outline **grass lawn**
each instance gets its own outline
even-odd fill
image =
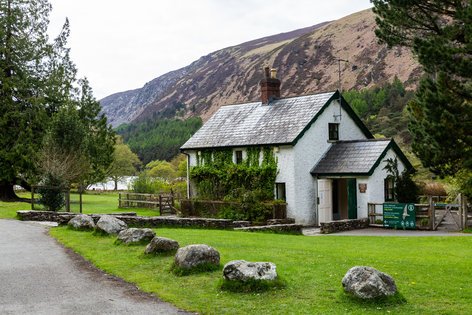
[[[132,246],[114,245],[115,238],[95,236],[88,232],[76,232],[63,227],[50,229],[51,235],[105,271],[134,283],[142,290],[155,293],[161,298],[183,309],[208,314],[376,314],[469,314],[472,307],[472,237],[357,237],[325,236],[315,237],[193,229],[156,229],[157,235],[173,238],[182,246],[198,243],[208,244],[220,251],[222,265],[233,259],[243,259],[251,261],[271,261],[276,263],[278,272],[287,285],[285,289],[256,294],[222,292],[218,288],[222,270],[210,273],[178,277],[168,271],[174,257],[170,256],[144,257],[144,246]],[[404,300],[376,303],[363,303],[348,296],[342,290],[341,279],[349,268],[356,265],[369,265],[393,276]]]
[[[143,208],[118,208],[118,193],[110,192],[106,193],[91,193],[83,194],[83,213],[89,214],[127,212],[135,212],[139,215],[146,216],[154,216],[159,215],[159,211]],[[17,210],[31,210],[31,204],[26,202],[0,202],[0,218],[9,219],[15,219]],[[79,211],[79,194],[71,194],[71,211],[78,213]],[[31,194],[27,193],[20,193],[19,196],[25,198],[31,198]],[[39,208],[41,207],[35,206]]]

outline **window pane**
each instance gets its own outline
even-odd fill
[[[285,183],[276,183],[276,199],[281,200],[286,200],[286,190]]]
[[[236,164],[241,164],[243,162],[243,158],[242,151],[238,151],[240,150],[236,151],[235,150],[235,154],[236,158],[235,157]]]
[[[339,140],[339,124],[335,123],[329,123],[329,140]]]
[[[385,201],[394,201],[395,197],[394,196],[394,183],[393,178],[386,178],[384,181],[384,189]]]

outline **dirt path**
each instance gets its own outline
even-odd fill
[[[141,292],[133,285],[125,282],[118,278],[108,275],[94,267],[78,255],[69,250],[65,249],[49,236],[45,227],[37,224],[11,220],[0,220],[0,314],[187,314],[171,305],[163,302],[151,295]]]

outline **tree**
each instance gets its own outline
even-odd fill
[[[20,183],[27,188],[27,180],[31,179],[36,173],[37,157],[47,125],[48,117],[57,110],[57,106],[65,99],[69,97],[75,73],[75,68],[68,58],[69,51],[65,46],[67,37],[69,33],[69,26],[67,20],[58,38],[49,44],[47,34],[48,18],[51,7],[47,0],[26,1],[22,0],[0,1],[0,129],[2,133],[0,140],[0,200],[7,200],[17,199],[13,189],[13,184]]]
[[[75,99],[71,99],[53,115],[49,128],[44,139],[40,165],[44,175],[50,176],[66,185],[74,183],[83,188],[90,184],[104,179],[113,160],[115,135],[111,127],[106,124],[106,117],[97,115],[100,109],[99,105],[91,95],[91,91],[86,80],[80,80],[82,94]]]
[[[176,172],[176,177],[186,177],[187,175],[187,156],[183,154],[177,154],[170,162],[173,168]]]
[[[471,56],[472,52],[472,6],[470,1],[458,0],[445,1],[441,0],[372,0],[378,26],[376,34],[380,40],[392,46],[398,45],[411,48],[424,68],[426,74],[417,91],[415,99],[409,105],[410,122],[409,127],[413,137],[412,147],[424,165],[440,176],[455,175],[459,173],[470,173],[472,169],[472,60]],[[464,191],[471,191],[472,181],[464,180]]]
[[[113,161],[109,169],[108,174],[111,177],[115,184],[114,190],[117,190],[117,185],[119,180],[126,176],[134,175],[141,164],[141,162],[136,154],[131,151],[128,145],[124,144],[121,137],[117,136],[113,156]]]
[[[418,201],[419,189],[415,182],[411,178],[412,173],[405,169],[402,173],[399,172],[398,167],[398,160],[390,158],[386,160],[385,159],[386,165],[384,168],[387,172],[394,182],[394,192],[395,200],[401,203],[415,203]]]
[[[87,80],[76,80],[76,68],[69,56],[70,49],[66,46],[70,31],[67,19],[58,37],[50,43],[47,34],[51,6],[47,0],[0,0],[0,128],[2,132],[0,139],[0,200],[14,200],[18,198],[13,191],[13,185],[19,183],[28,189],[30,183],[39,180],[40,175],[47,178],[52,170],[57,174],[62,172],[62,177],[67,175],[69,182],[75,176],[67,171],[81,167],[81,185],[102,179],[111,162],[114,142],[114,134],[104,115],[100,113],[100,105],[94,98]],[[67,165],[61,165],[61,159],[65,160]],[[70,127],[66,120],[75,124]]]
[[[78,81],[81,88],[80,98],[76,102],[76,108],[78,108],[78,114],[86,132],[86,139],[84,139],[86,146],[85,155],[90,164],[90,167],[82,184],[84,188],[88,185],[94,183],[99,182],[105,179],[109,168],[113,161],[113,156],[115,141],[115,133],[110,125],[108,125],[106,115],[100,112],[101,108],[100,103],[93,97],[93,93],[86,78]]]
[[[77,183],[82,181],[90,165],[83,152],[86,150],[86,131],[74,106],[70,105],[71,106],[63,107],[53,116],[49,127],[44,137],[41,151],[39,157],[39,172],[47,179],[57,182],[66,187],[73,183]]]
[[[148,176],[155,177],[157,177],[165,180],[168,181],[172,180],[176,178],[176,172],[172,166],[172,164],[166,161],[162,161],[156,160],[158,161],[153,161],[146,165],[147,172],[146,172]]]

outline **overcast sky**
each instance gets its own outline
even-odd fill
[[[80,77],[87,76],[98,99],[114,93],[141,87],[150,80],[169,71],[184,67],[200,57],[220,49],[250,40],[293,30],[330,20],[334,20],[358,11],[371,7],[370,0],[332,0],[328,1],[306,0],[117,0],[51,0],[53,7],[49,32],[52,38],[57,35],[67,16],[70,20],[71,32],[69,43],[72,58],[78,67]]]

